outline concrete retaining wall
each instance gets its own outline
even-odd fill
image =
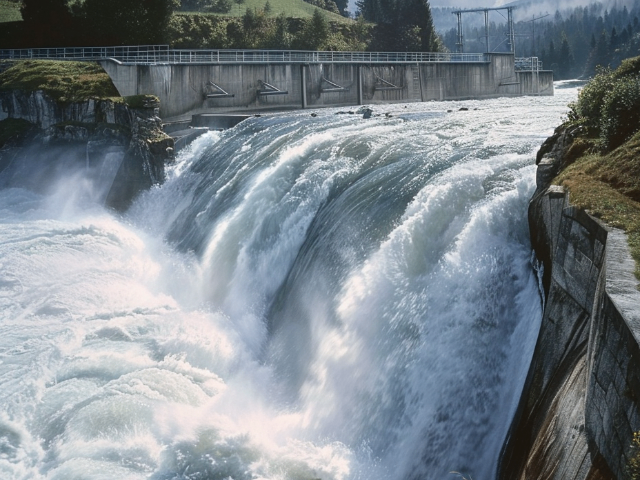
[[[530,204],[529,219],[533,246],[545,269],[544,284],[545,307],[538,341],[518,411],[503,451],[499,479],[528,479],[532,478],[585,480],[623,478],[630,453],[633,432],[640,430],[640,293],[633,272],[634,267],[623,232],[605,227],[583,211],[569,205],[568,194],[560,187],[540,188],[540,179],[545,176],[544,168],[539,168],[538,192]]]
[[[514,56],[509,54],[490,54],[488,62],[472,63],[368,64],[221,64],[124,65],[111,60],[100,61],[102,65],[113,80],[121,95],[156,94],[161,100],[161,117],[167,118],[202,109],[210,109],[218,112],[335,106],[383,103],[494,97],[498,96],[536,94],[553,95],[552,72],[541,72],[536,76],[545,87],[541,89],[529,79],[531,72],[516,73],[514,69]],[[261,81],[270,84],[286,94],[260,95]],[[207,97],[218,92],[212,83],[232,96]]]
[[[637,288],[637,281],[633,275],[634,265],[629,253],[624,235],[618,231],[609,232],[606,254],[606,292],[598,299],[592,324],[589,347],[589,382],[586,400],[586,428],[589,436],[617,478],[624,478],[626,465],[630,456],[633,433],[640,430],[640,293]]]

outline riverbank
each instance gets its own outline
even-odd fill
[[[640,59],[630,59],[617,72],[605,72],[585,87],[571,107],[568,120],[545,142],[538,153],[537,188],[529,207],[529,221],[533,247],[543,268],[542,284],[545,308],[538,341],[519,408],[503,451],[500,473],[502,479],[538,478],[582,480],[636,478],[629,466],[637,464],[638,446],[634,442],[634,433],[640,429],[640,292],[638,288],[638,229],[640,209],[638,202],[638,173],[640,168],[638,122],[622,108],[609,110],[611,117],[603,119],[609,105],[616,104],[619,95],[623,95],[626,108],[637,109],[638,96],[618,87],[632,79],[640,66]],[[615,122],[618,115],[626,119],[625,130],[606,130],[601,122]]]

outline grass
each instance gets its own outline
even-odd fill
[[[17,90],[31,91],[42,90],[59,103],[68,103],[81,101],[91,98],[101,99],[106,98],[120,98],[119,94],[109,76],[98,63],[42,60],[29,60],[18,62],[13,66],[0,74],[0,90]]]
[[[268,0],[271,7],[270,17],[275,17],[284,12],[285,16],[295,18],[311,18],[315,10],[320,10],[327,20],[345,23],[353,22],[353,20],[347,18],[312,5],[301,0]],[[231,11],[223,14],[217,13],[205,13],[211,15],[233,17],[241,17],[245,12],[247,8],[260,10],[264,8],[267,0],[245,0],[240,4],[234,2]],[[200,12],[175,12],[179,14],[200,14]]]
[[[573,205],[582,208],[611,226],[622,229],[627,233],[630,250],[636,265],[635,272],[636,278],[640,278],[640,131],[628,141],[616,149],[606,154],[588,153],[578,157],[560,173],[553,183],[566,187],[570,193],[570,200]]]
[[[0,23],[19,21],[23,21],[20,13],[20,3],[18,2],[6,0],[0,0]]]
[[[125,103],[131,108],[137,109],[144,108],[148,108],[150,104],[155,106],[159,105],[160,101],[158,97],[154,95],[144,94],[135,95],[129,96],[124,97]]]
[[[0,148],[4,147],[9,141],[20,141],[31,129],[34,125],[26,120],[20,119],[8,118],[0,121]]]

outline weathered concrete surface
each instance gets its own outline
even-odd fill
[[[571,132],[557,131],[553,138],[544,144],[538,156],[537,189],[528,209],[532,244],[544,267],[543,284],[545,307],[538,340],[519,408],[503,450],[499,474],[500,479],[603,479],[624,478],[633,432],[640,429],[640,294],[633,272],[634,265],[622,232],[606,227],[583,211],[570,206],[568,192],[548,184],[558,170],[569,145]]]
[[[438,100],[446,100],[525,95],[553,95],[553,72],[515,72],[513,54],[490,54],[488,62],[476,63],[453,62],[410,64],[181,64],[163,65],[128,65],[109,60],[99,62],[110,76],[121,95],[154,94],[161,99],[161,116],[165,118],[178,116],[190,111],[206,108],[220,112],[282,108],[298,108]],[[264,95],[265,90],[261,82],[266,82],[286,94]],[[216,86],[230,96],[222,96]],[[213,97],[206,95],[219,94]]]

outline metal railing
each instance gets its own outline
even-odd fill
[[[166,45],[153,45],[155,46],[46,48],[28,49],[0,49],[0,59],[37,59],[88,60],[112,59],[125,64],[185,64],[198,63],[213,64],[236,63],[388,63],[470,62],[475,63],[488,61],[485,54],[479,53],[390,52],[353,52],[331,51],[288,51],[266,50],[191,50],[171,49]]]
[[[539,57],[523,57],[519,58],[515,58],[515,71],[538,71],[543,69],[543,63],[537,59]]]
[[[143,60],[152,61],[160,55],[169,51],[169,45],[146,45],[142,46],[125,46],[103,47],[72,47],[50,48],[14,49],[0,49],[0,59],[48,59],[71,60],[94,60],[112,58],[137,58]]]

